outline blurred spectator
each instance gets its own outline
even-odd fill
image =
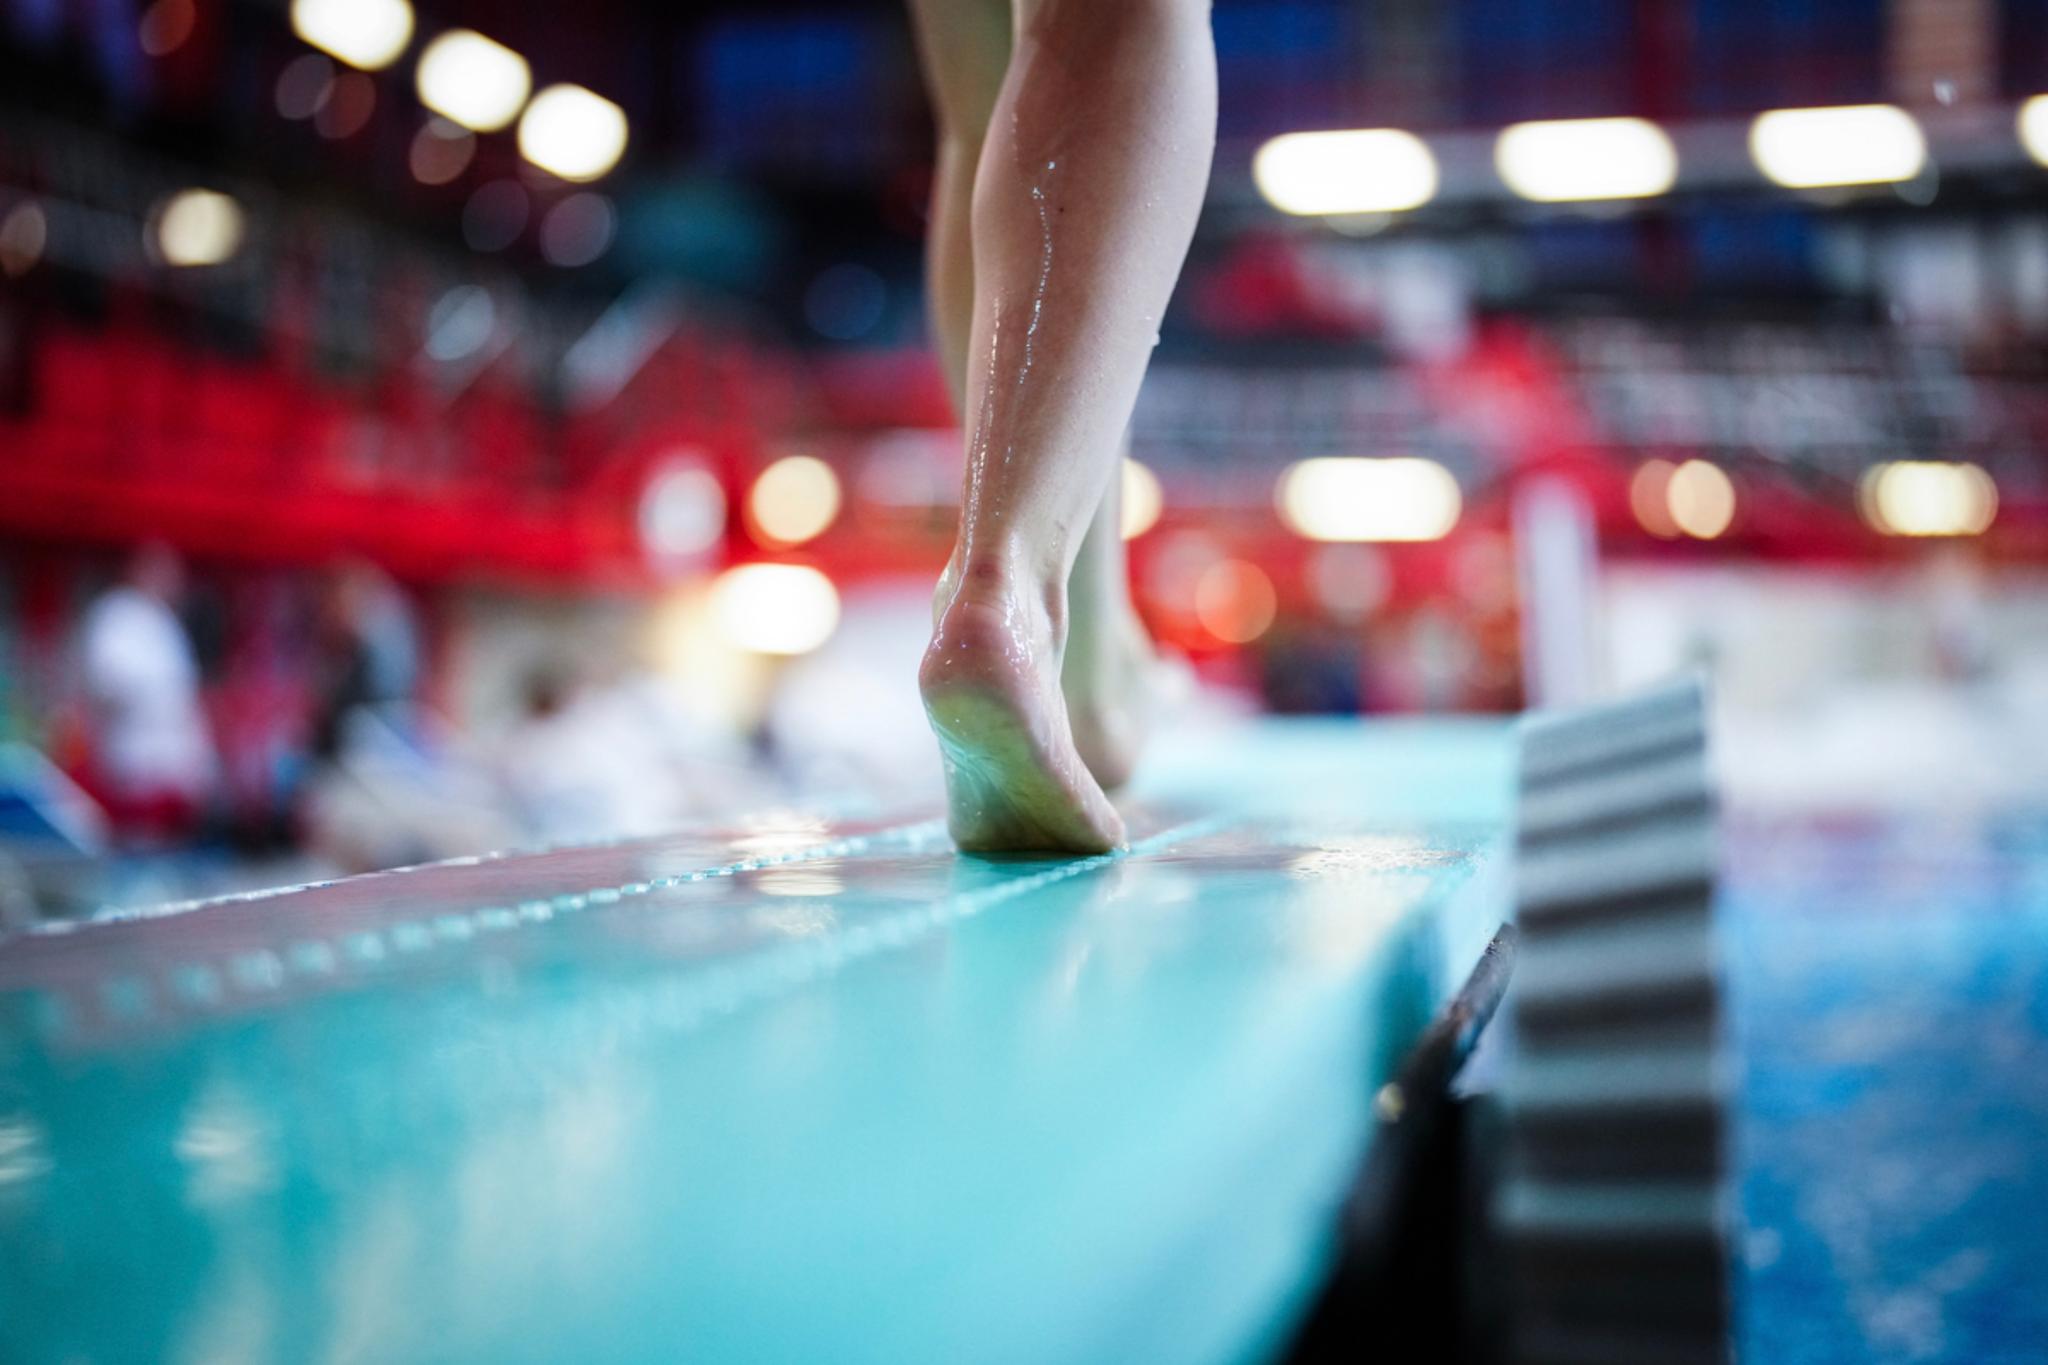
[[[527,677],[523,691],[523,715],[504,743],[499,767],[508,802],[523,829],[549,842],[569,831],[597,827],[608,815],[607,785],[596,780],[589,764],[576,762],[576,751],[585,748],[589,738],[567,714],[579,690],[565,668],[542,664]]]
[[[357,708],[402,708],[414,701],[419,679],[419,644],[411,609],[397,585],[378,568],[364,561],[339,566],[329,584],[322,610],[321,629],[325,658],[321,668],[313,736],[313,752],[318,759],[334,760],[343,742],[345,725]],[[403,722],[403,715],[386,715],[387,723]]]
[[[550,663],[537,666],[526,679],[521,720],[504,740],[495,765],[509,811],[529,839],[552,844],[661,833],[689,820],[731,815],[769,800],[777,792],[734,736],[689,715],[656,679],[633,674],[615,680],[593,681],[578,675],[569,664]]]
[[[172,548],[150,543],[133,554],[122,580],[95,600],[81,625],[80,658],[90,717],[88,786],[106,807],[117,835],[144,842],[168,840],[192,832],[205,808],[216,773],[215,753],[200,705],[198,670],[190,637],[175,610],[185,591],[185,568]]]
[[[1352,714],[1362,709],[1362,647],[1353,634],[1338,627],[1311,625],[1274,629],[1261,643],[1259,655],[1261,693],[1267,710],[1277,714]]]
[[[472,754],[461,732],[419,705],[420,646],[412,610],[401,589],[379,567],[358,560],[336,567],[326,584],[317,629],[311,749],[312,769],[301,796],[300,817],[308,847],[322,860],[347,872],[422,862],[508,845],[516,838],[486,767]]]

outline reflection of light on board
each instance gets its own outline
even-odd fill
[[[25,1116],[0,1118],[0,1194],[4,1194],[10,1187],[21,1186],[47,1173],[52,1167],[40,1129]]]
[[[173,1151],[187,1169],[186,1197],[194,1206],[207,1207],[233,1202],[274,1189],[279,1177],[275,1138],[260,1110],[239,1087],[217,1078],[203,1087],[186,1113],[173,1142]]]
[[[422,1245],[421,1216],[416,1213],[408,1191],[394,1180],[371,1194],[354,1197],[354,1216],[340,1223],[328,1283],[331,1287],[333,1311],[327,1314],[332,1332],[318,1358],[334,1362],[391,1359],[401,1353],[405,1331],[417,1322],[406,1295]]]
[[[647,1080],[606,1061],[618,1054],[624,1036],[614,1018],[585,1016],[575,1021],[575,1044],[530,1048],[521,1064],[534,1067],[552,1059],[558,1074],[527,1078],[543,1085],[549,1102],[540,1112],[482,1130],[458,1152],[447,1199],[436,1201],[450,1220],[434,1234],[438,1251],[466,1272],[447,1281],[447,1298],[436,1309],[455,1322],[494,1322],[517,1295],[546,1293],[566,1275],[586,1270],[603,1254],[627,1210],[641,1197],[627,1149],[631,1138],[646,1131]]]
[[[1285,841],[1314,844],[1288,861],[1288,877],[1305,884],[1295,903],[1300,909],[1286,917],[1283,930],[1288,947],[1311,960],[1346,969],[1370,955],[1383,940],[1391,925],[1442,882],[1441,869],[1468,862],[1468,853],[1436,846],[1420,836],[1403,834],[1322,836],[1303,830]]]
[[[748,817],[742,823],[743,833],[731,841],[731,849],[743,858],[759,858],[787,854],[814,848],[830,835],[830,825],[822,819],[796,811],[767,810]]]
[[[765,869],[755,879],[754,886],[765,895],[794,898],[836,896],[845,890],[844,880],[833,872],[803,866]]]
[[[257,1240],[246,1225],[234,1220],[223,1220],[213,1226],[218,1235],[208,1272],[191,1294],[193,1309],[179,1325],[183,1327],[175,1346],[163,1353],[165,1359],[223,1365],[257,1365],[280,1358],[277,1282],[266,1270],[271,1248]]]
[[[839,927],[840,919],[835,909],[820,898],[804,897],[779,899],[759,902],[748,908],[747,917],[751,922],[782,938],[795,939],[817,939],[829,935]]]

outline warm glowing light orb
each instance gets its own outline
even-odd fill
[[[2029,156],[2044,167],[2048,167],[2048,95],[2037,95],[2022,103],[2017,119],[2017,128],[2020,139]]]
[[[48,242],[49,230],[48,216],[40,204],[32,200],[18,202],[0,217],[0,273],[12,279],[24,275],[42,259]]]
[[[1901,461],[1877,465],[1866,473],[1859,488],[1859,503],[1867,522],[1884,534],[1912,537],[1982,535],[1994,521],[1998,510],[1998,488],[1987,471],[1971,462]]]
[[[411,39],[415,18],[409,0],[293,0],[290,19],[295,33],[305,42],[344,62],[364,70],[378,70],[389,65],[400,56]]]
[[[1259,566],[1244,560],[1226,559],[1213,564],[1198,580],[1195,597],[1196,618],[1206,630],[1224,643],[1243,644],[1257,639],[1271,627],[1277,612],[1277,595],[1270,577]]]
[[[840,613],[838,592],[824,573],[803,564],[751,563],[728,569],[715,580],[712,591],[713,616],[720,634],[733,646],[756,653],[789,656],[811,652],[823,644],[837,627]]]
[[[167,264],[179,267],[213,266],[231,258],[241,245],[246,230],[242,207],[230,196],[215,191],[193,188],[176,192],[161,203],[155,216],[155,240],[157,255]]]
[[[1163,511],[1163,489],[1156,475],[1145,465],[1134,459],[1127,458],[1122,462],[1120,534],[1123,540],[1128,541],[1139,537],[1156,525]]]
[[[1736,509],[1736,490],[1730,477],[1717,466],[1701,459],[1689,459],[1672,471],[1666,485],[1666,505],[1671,523],[1684,534],[1699,539],[1714,539],[1724,533],[1732,523]]]
[[[518,126],[518,144],[522,155],[532,164],[565,180],[583,182],[600,178],[618,164],[627,146],[629,131],[626,115],[618,105],[581,86],[560,83],[544,89],[528,104]]]
[[[416,71],[416,88],[422,104],[453,122],[476,132],[492,132],[506,127],[519,113],[532,89],[529,63],[516,51],[472,30],[456,29],[435,37],[422,52]]]
[[[1662,539],[1674,539],[1681,533],[1669,510],[1669,484],[1676,467],[1668,460],[1652,459],[1640,465],[1631,479],[1629,491],[1631,509],[1640,525],[1652,535]]]
[[[1440,539],[1455,526],[1462,511],[1462,497],[1454,475],[1435,461],[1414,457],[1379,458],[1321,457],[1298,461],[1282,475],[1275,498],[1282,519],[1294,532],[1314,541],[1417,542]]]
[[[814,456],[793,455],[774,461],[756,478],[746,500],[747,525],[757,538],[773,546],[794,546],[815,538],[832,524],[840,509],[842,497],[839,479],[830,466]]]

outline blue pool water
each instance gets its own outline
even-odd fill
[[[1734,831],[1730,846],[1733,881],[1724,900],[1735,1033],[1745,1067],[1736,1135],[1743,1212],[1741,1358],[1773,1365],[1898,1362],[2010,1365],[2048,1361],[2048,814],[2010,813],[1783,823]]]

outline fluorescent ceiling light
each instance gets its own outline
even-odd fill
[[[1678,157],[1670,138],[1659,126],[1643,119],[1621,117],[1515,123],[1502,131],[1495,144],[1495,165],[1502,179],[1514,193],[1527,200],[1550,203],[1629,199],[1657,196],[1669,192],[1677,177]]]
[[[1254,181],[1264,197],[1276,208],[1295,215],[1323,215],[1407,211],[1427,203],[1437,192],[1439,177],[1435,156],[1419,137],[1397,128],[1290,133],[1271,139],[1259,149],[1253,160]]]
[[[1793,189],[1904,182],[1919,175],[1927,160],[1925,136],[1911,115],[1894,105],[1870,105],[1774,110],[1756,117],[1749,138],[1751,154],[1761,172],[1774,183]]]

